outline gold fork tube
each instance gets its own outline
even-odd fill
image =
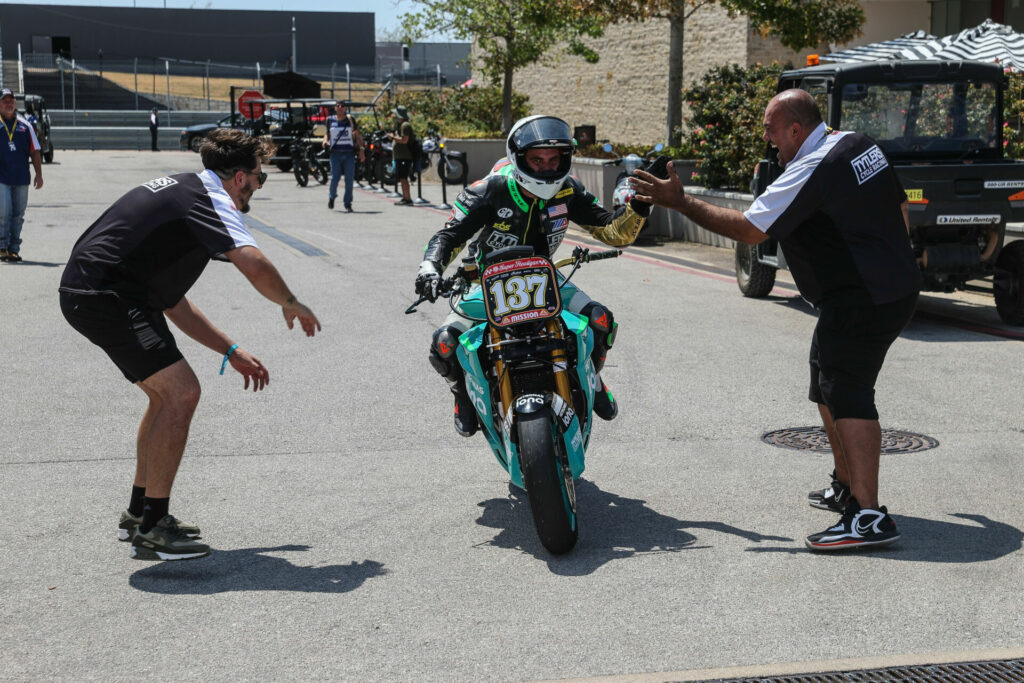
[[[498,421],[503,420],[508,410],[512,403],[512,390],[509,376],[504,371],[504,362],[495,358],[494,364],[497,377],[499,384],[501,400],[501,413],[498,417]],[[499,349],[501,340],[500,335],[496,327],[489,327],[491,342],[495,349]]]
[[[555,385],[558,393],[561,397],[569,406],[573,406],[573,404],[568,376],[568,370],[567,357],[564,349],[560,348],[552,351],[552,361],[555,367],[554,372]],[[553,339],[562,339],[561,329],[555,319],[549,319],[547,322],[547,329]]]

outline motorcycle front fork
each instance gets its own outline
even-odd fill
[[[556,393],[570,406],[574,406],[568,376],[569,370],[565,348],[556,348],[551,354]],[[495,358],[494,365],[499,384],[501,400],[501,415],[505,416],[514,399],[510,377],[504,367],[504,361]],[[549,319],[546,324],[546,328],[552,339],[563,340],[561,328],[556,319]],[[501,338],[498,329],[490,326],[491,343],[495,349],[500,348]]]

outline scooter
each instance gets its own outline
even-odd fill
[[[638,169],[647,170],[657,161],[658,155],[664,147],[663,143],[659,143],[654,146],[653,150],[645,154],[643,158],[634,153],[615,159],[607,161],[605,165],[621,165],[624,169],[617,175],[612,197],[612,211],[626,205],[632,197],[634,193],[628,182],[629,177]],[[606,142],[603,148],[605,152],[612,152],[612,145]]]
[[[532,246],[515,246],[493,251],[479,263],[467,262],[439,285],[438,294],[449,299],[450,307],[478,323],[460,336],[457,356],[465,375],[466,385],[484,436],[492,452],[515,486],[527,491],[536,530],[543,546],[556,555],[570,551],[577,543],[579,526],[574,480],[582,475],[592,430],[594,398],[599,382],[590,356],[595,342],[587,318],[564,309],[561,301],[570,299],[576,288],[568,281],[583,263],[619,256],[622,250],[595,252],[577,246],[571,257],[552,263],[548,258],[534,255]],[[422,296],[405,311],[411,313],[428,298]],[[565,277],[556,269],[572,265],[572,271]]]

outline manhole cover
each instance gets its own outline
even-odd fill
[[[804,427],[788,428],[765,433],[761,438],[765,443],[782,448],[827,453],[832,451],[823,427],[814,427]],[[891,429],[882,429],[882,454],[893,454],[912,453],[931,449],[940,445],[937,440],[929,436]]]
[[[714,683],[891,683],[895,681],[929,683],[995,683],[999,682],[1014,683],[1024,680],[1024,659],[1011,660],[906,666],[833,672],[747,678],[715,679]]]

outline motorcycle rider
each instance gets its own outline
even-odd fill
[[[443,271],[457,253],[471,240],[465,260],[477,261],[490,251],[516,245],[532,245],[536,254],[551,258],[564,238],[570,220],[606,244],[617,247],[631,245],[649,214],[650,205],[636,200],[614,212],[607,211],[570,171],[575,144],[568,124],[558,117],[538,115],[516,121],[507,137],[507,164],[498,163],[492,173],[460,192],[445,226],[428,241],[415,283],[416,292],[434,302]],[[464,374],[455,354],[459,336],[476,323],[453,311],[433,336],[428,360],[448,383],[454,396],[454,422],[457,433],[471,437],[478,428],[476,414],[466,388]],[[592,360],[596,373],[602,369],[607,351],[612,347],[617,327],[612,312],[573,286],[573,293],[563,292],[565,309],[588,318],[595,338]],[[598,375],[600,390],[595,393],[594,412],[604,420],[612,420],[619,410],[611,393]]]

